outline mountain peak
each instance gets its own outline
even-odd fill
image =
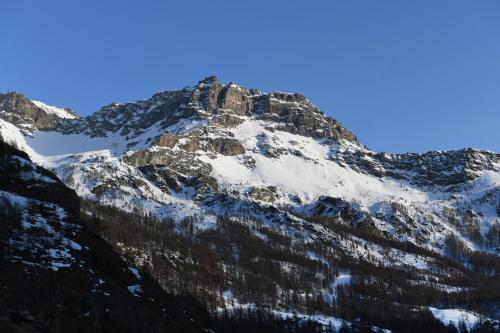
[[[221,83],[220,82],[216,75],[210,75],[206,77],[198,82],[198,85],[205,84]]]
[[[24,95],[20,93],[16,92],[8,92],[4,94],[0,94],[0,109],[13,108],[18,106],[22,106],[30,103],[30,100]]]
[[[36,129],[52,129],[56,127],[58,123],[65,119],[77,119],[81,117],[69,108],[62,108],[51,106],[39,101],[35,101],[31,100],[21,93],[15,92],[9,92],[5,94],[0,94],[0,118],[21,128],[30,132]]]

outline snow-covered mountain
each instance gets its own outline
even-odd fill
[[[345,221],[370,223],[395,237],[418,243],[429,243],[431,250],[448,234],[456,234],[471,247],[495,249],[473,237],[485,237],[499,222],[500,154],[470,149],[420,154],[393,154],[372,152],[358,142],[355,136],[335,120],[326,116],[300,94],[274,93],[266,94],[252,89],[248,90],[233,83],[224,86],[214,77],[208,77],[194,87],[171,92],[158,93],[148,100],[122,104],[114,103],[87,117],[80,118],[70,110],[50,107],[40,102],[31,102],[21,95],[13,93],[0,99],[1,133],[5,140],[28,152],[34,160],[52,169],[82,196],[128,209],[136,207],[161,215],[169,214],[173,211],[202,215],[220,204],[214,197],[226,195],[236,203],[250,202],[263,206],[281,206],[290,213],[336,215],[340,207],[323,207],[331,202],[341,202],[354,207],[363,215],[364,221]],[[450,216],[459,218],[470,217],[471,222],[466,231],[460,222],[450,223]],[[216,207],[225,213],[237,214],[238,208]],[[406,216],[399,216],[395,204],[405,207]],[[432,228],[442,229],[442,233],[435,233]],[[411,223],[414,228],[403,228]]]
[[[271,239],[263,230],[269,231],[276,237],[285,237],[298,246],[292,250],[307,259],[331,265],[338,252],[355,262],[396,269],[411,269],[420,274],[420,280],[412,282],[421,285],[448,279],[465,274],[443,261],[444,256],[470,267],[475,265],[471,257],[476,252],[497,259],[500,249],[500,154],[468,148],[454,151],[435,151],[422,154],[397,154],[373,152],[357,140],[356,136],[334,119],[327,116],[302,95],[278,92],[266,93],[231,83],[224,86],[212,75],[192,87],[157,93],[148,99],[124,104],[113,103],[87,117],[80,117],[71,110],[51,107],[16,93],[0,95],[0,136],[7,142],[26,152],[36,162],[53,171],[83,199],[116,208],[122,211],[173,220],[181,230],[186,219],[194,219],[193,235],[205,235],[212,230],[218,230],[222,218],[251,227],[256,237],[270,243]],[[335,297],[337,272],[331,276],[310,278],[315,289],[311,294],[327,300]],[[236,295],[234,284],[221,287],[233,291],[215,296],[217,304],[242,303]],[[440,283],[431,287],[446,291],[465,290],[466,286]],[[360,235],[361,230],[377,237],[377,241]],[[290,270],[290,263],[280,262],[281,270]],[[487,274],[500,274],[494,266]],[[246,296],[246,303],[256,303],[255,299]],[[143,250],[136,258],[150,255]],[[274,280],[279,290],[286,287]]]

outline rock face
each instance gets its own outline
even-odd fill
[[[19,126],[26,126],[24,127],[32,126],[41,129],[49,129],[55,127],[57,121],[57,117],[52,117],[43,112],[33,103],[24,96],[16,93],[9,93],[4,95],[0,95],[0,110],[4,111],[1,116],[5,120]]]
[[[253,101],[250,94],[240,87],[231,83],[222,89],[221,96],[218,101],[219,109],[224,110],[229,110],[239,115],[251,115],[253,108]]]
[[[168,133],[160,135],[156,140],[155,139],[152,145],[155,146],[165,147],[172,148],[178,143],[179,139],[177,135],[169,133]]]
[[[204,332],[203,324],[200,319],[199,304],[188,298],[179,298],[168,294],[146,275],[140,275],[136,268],[119,257],[113,248],[88,228],[87,224],[79,218],[79,201],[75,192],[67,187],[52,173],[32,163],[26,154],[0,141],[0,286],[0,332],[69,332]]]
[[[430,152],[422,154],[417,154],[413,153],[403,154],[376,153],[364,151],[343,151],[332,158],[344,165],[348,165],[356,170],[379,177],[389,177],[406,180],[416,185],[423,186],[434,186],[438,185],[452,190],[460,185],[476,179],[484,170],[496,172],[500,171],[500,155],[491,152],[472,149],[469,148],[460,150],[440,152]]]
[[[219,153],[223,155],[230,156],[240,155],[245,153],[245,149],[242,145],[237,139],[231,138],[217,138],[213,139],[209,138],[207,144],[207,149],[212,152]]]
[[[132,154],[123,158],[125,162],[134,166],[139,167],[149,165],[168,165],[170,169],[185,175],[196,175],[204,174],[209,175],[212,169],[210,165],[202,162],[197,159],[195,154],[182,151],[177,152],[169,150],[144,150]]]
[[[56,127],[61,123],[65,121],[53,113],[48,112],[34,103],[23,95],[15,92],[4,94],[0,94],[0,119],[3,119],[23,129],[30,131],[35,129],[44,130],[54,129]],[[78,118],[79,116],[69,109],[64,109],[64,111],[67,115],[68,118]]]
[[[203,148],[205,150],[224,155],[231,156],[240,155],[245,153],[245,150],[241,143],[236,139],[232,138],[201,138],[197,135],[185,136],[180,136],[170,133],[160,135],[153,143],[153,146],[172,148],[178,145],[183,150],[189,152],[194,152],[199,149]]]
[[[76,192],[66,186],[51,172],[31,162],[27,154],[16,149],[0,140],[0,179],[1,189],[8,192],[12,192],[22,196],[27,197],[46,202],[50,202],[55,204],[74,214],[79,214],[79,200]]]
[[[186,88],[182,90],[157,93],[147,100],[124,104],[114,103],[104,107],[93,115],[83,118],[77,122],[63,122],[58,126],[59,130],[65,133],[84,133],[92,137],[102,137],[111,132],[121,134],[129,143],[128,148],[137,149],[139,140],[145,133],[155,125],[160,132],[169,132],[175,134],[182,128],[175,128],[180,120],[217,127],[233,128],[239,125],[245,120],[241,117],[252,117],[270,122],[270,128],[315,138],[325,138],[336,142],[343,140],[357,143],[356,137],[333,118],[327,117],[301,94],[273,93],[266,94],[253,89],[247,89],[233,83],[222,85],[214,75],[200,81],[191,89]],[[169,141],[169,146],[174,143]]]
[[[329,117],[325,117],[323,113],[313,105],[301,94],[274,93],[256,97],[257,112],[260,113],[263,119],[270,120],[278,123],[276,129],[283,130],[291,133],[318,138],[325,138],[337,141],[344,140],[352,142],[357,142],[356,136],[343,127],[335,120]]]

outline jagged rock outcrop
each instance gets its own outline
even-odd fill
[[[272,186],[267,186],[269,187],[253,187],[249,190],[248,195],[250,197],[255,200],[273,204],[276,200],[276,191],[277,191],[276,187]]]
[[[0,118],[13,124],[25,130],[30,131],[35,129],[44,130],[53,129],[57,127],[64,119],[52,113],[46,111],[44,108],[40,107],[23,95],[15,92],[11,92],[4,94],[0,94]],[[71,110],[67,108],[63,110],[72,118],[78,118],[79,116]]]
[[[128,142],[127,148],[136,149],[139,143],[137,139],[148,133],[149,129],[156,125],[157,130],[175,134],[179,131],[183,131],[182,127],[176,128],[175,124],[181,121],[202,125],[212,124],[232,129],[245,121],[242,117],[252,117],[270,122],[269,128],[273,130],[281,130],[296,134],[318,138],[326,138],[336,142],[343,140],[357,143],[356,137],[333,118],[327,117],[301,94],[273,93],[266,94],[253,89],[247,89],[233,83],[222,85],[214,75],[198,82],[196,86],[191,89],[186,88],[176,91],[168,91],[155,94],[150,99],[127,104],[113,103],[104,107],[94,114],[84,118],[77,122],[63,122],[58,125],[58,130],[67,133],[84,133],[92,137],[104,137],[109,133],[117,133],[123,136]],[[149,137],[146,143],[150,145],[154,137]],[[194,147],[190,146],[192,152]]]
[[[283,130],[291,133],[318,138],[325,138],[337,141],[344,140],[357,143],[357,137],[332,118],[327,117],[316,107],[309,102],[302,94],[276,93],[271,93],[264,95],[260,95],[255,98],[256,109],[255,113],[260,114],[262,118],[276,123],[275,129]]]
[[[240,155],[245,153],[245,149],[242,145],[237,139],[233,138],[208,138],[206,147],[209,151],[222,154],[222,155],[231,156]]]
[[[172,148],[179,142],[179,138],[177,135],[170,133],[165,133],[156,138],[152,144],[152,146],[156,146]]]
[[[182,190],[182,188],[187,182],[188,178],[174,171],[170,168],[163,165],[151,165],[150,164],[139,167],[139,169],[145,176],[149,180],[155,184],[159,188],[168,193],[171,191],[178,192]]]
[[[422,154],[411,153],[403,154],[376,153],[364,150],[352,151],[346,150],[333,155],[333,159],[343,165],[347,165],[359,171],[379,177],[390,177],[409,181],[414,184],[422,186],[442,186],[452,190],[459,186],[475,179],[485,170],[497,172],[500,170],[500,155],[492,152],[467,149],[448,151],[433,151]]]
[[[173,151],[166,149],[162,150],[143,150],[124,157],[123,160],[132,165],[138,167],[149,165],[168,165],[173,170],[182,174],[189,175],[210,174],[211,170],[211,166],[198,160],[194,154],[181,151]]]
[[[219,99],[219,110],[227,110],[232,113],[236,113],[238,115],[251,115],[253,108],[253,104],[252,95],[244,89],[236,84],[231,83],[223,88],[221,95]]]

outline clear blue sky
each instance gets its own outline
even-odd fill
[[[158,91],[192,85],[209,74],[215,74],[224,82],[233,82],[267,91],[275,90],[304,93],[312,102],[356,133],[363,143],[375,150],[396,152],[453,149],[467,146],[500,151],[500,1],[422,1],[217,1],[134,1],[98,0],[74,1],[2,0],[0,55],[0,91],[15,90],[50,104],[69,106],[85,116],[112,101],[122,102],[146,98]]]

